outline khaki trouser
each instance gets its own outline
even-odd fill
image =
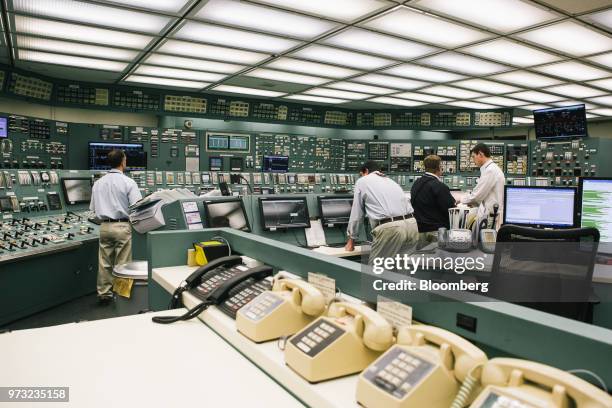
[[[112,274],[114,266],[129,262],[132,260],[131,247],[131,225],[127,222],[103,222],[100,227],[99,250],[99,266],[97,278],[97,291],[99,297],[107,297],[112,296],[112,288],[114,279]]]
[[[419,233],[419,242],[416,249],[420,249],[425,247],[431,243],[433,242],[437,242],[438,238],[438,233],[437,231],[433,231],[431,232],[427,232]]]
[[[384,258],[393,257],[398,254],[409,253],[413,252],[419,239],[419,234],[416,220],[412,217],[411,219],[396,221],[380,225],[373,229],[371,233],[373,237],[373,242],[370,253],[369,262],[371,264],[375,258],[386,257]]]

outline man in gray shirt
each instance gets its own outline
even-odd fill
[[[348,239],[345,249],[349,251],[354,251],[354,240],[358,238],[359,230],[364,213],[368,217],[372,230],[373,242],[368,263],[372,263],[375,258],[386,257],[394,257],[397,253],[402,253],[415,246],[418,240],[418,229],[411,204],[407,200],[403,190],[400,186],[381,172],[377,163],[373,161],[367,161],[360,170],[360,177],[355,184],[353,204],[347,230]]]
[[[95,183],[93,187],[90,208],[102,222],[100,227],[99,250],[99,265],[97,281],[97,288],[98,298],[101,303],[107,303],[113,299],[113,279],[112,272],[115,265],[119,265],[131,261],[131,228],[128,210],[129,206],[140,200],[142,196],[135,181],[123,174],[127,166],[125,153],[120,150],[113,150],[107,155],[107,160],[112,169]]]

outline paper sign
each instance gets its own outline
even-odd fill
[[[319,273],[308,272],[308,282],[320,290],[325,298],[327,304],[334,298],[336,293],[336,289],[335,280]]]
[[[412,309],[410,306],[391,300],[378,294],[377,299],[377,312],[384,317],[397,329],[401,327],[411,325],[412,321]]]

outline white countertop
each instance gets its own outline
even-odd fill
[[[284,352],[278,348],[278,341],[273,341],[257,344],[248,339],[236,330],[235,321],[216,308],[212,307],[199,315],[199,319],[211,328],[242,353],[308,405],[317,408],[342,408],[359,407],[355,400],[355,395],[358,375],[353,375],[316,384],[310,384],[287,366],[284,361]],[[163,268],[153,268],[152,273],[153,279],[171,293],[194,269],[187,266],[176,266]],[[194,296],[185,292],[182,297],[186,307],[191,308],[201,302]],[[277,406],[270,403],[270,407]]]
[[[262,407],[304,407],[299,401],[205,325],[196,320],[165,325],[151,322],[151,316],[184,314],[184,309],[175,310],[11,332],[0,335],[0,386],[69,386],[70,403],[37,403],[30,406],[106,408],[113,407]],[[28,403],[0,403],[2,407],[8,406],[27,407]]]
[[[355,246],[354,251],[347,251],[342,247],[336,247],[323,246],[312,249],[312,251],[331,256],[339,257],[341,258],[348,257],[361,256],[365,249],[364,247],[362,250],[362,246]]]

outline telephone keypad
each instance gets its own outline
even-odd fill
[[[253,321],[257,321],[268,315],[273,310],[283,303],[283,299],[269,292],[264,292],[255,298],[240,311],[245,317]]]
[[[381,359],[371,366],[364,372],[364,376],[368,381],[397,398],[402,399],[417,384],[433,369],[434,365],[418,356],[412,354],[400,347],[396,346],[389,350]]]
[[[252,279],[248,279],[230,290],[228,299],[219,305],[220,310],[222,311],[230,317],[234,319],[236,318],[236,313],[244,306],[262,293],[271,289],[271,282],[267,280],[259,281],[255,281]]]
[[[534,406],[525,403],[512,397],[497,394],[492,392],[486,399],[483,403],[480,408],[535,408]]]
[[[345,333],[345,330],[321,318],[299,333],[294,336],[290,341],[295,346],[312,358],[328,346]]]

